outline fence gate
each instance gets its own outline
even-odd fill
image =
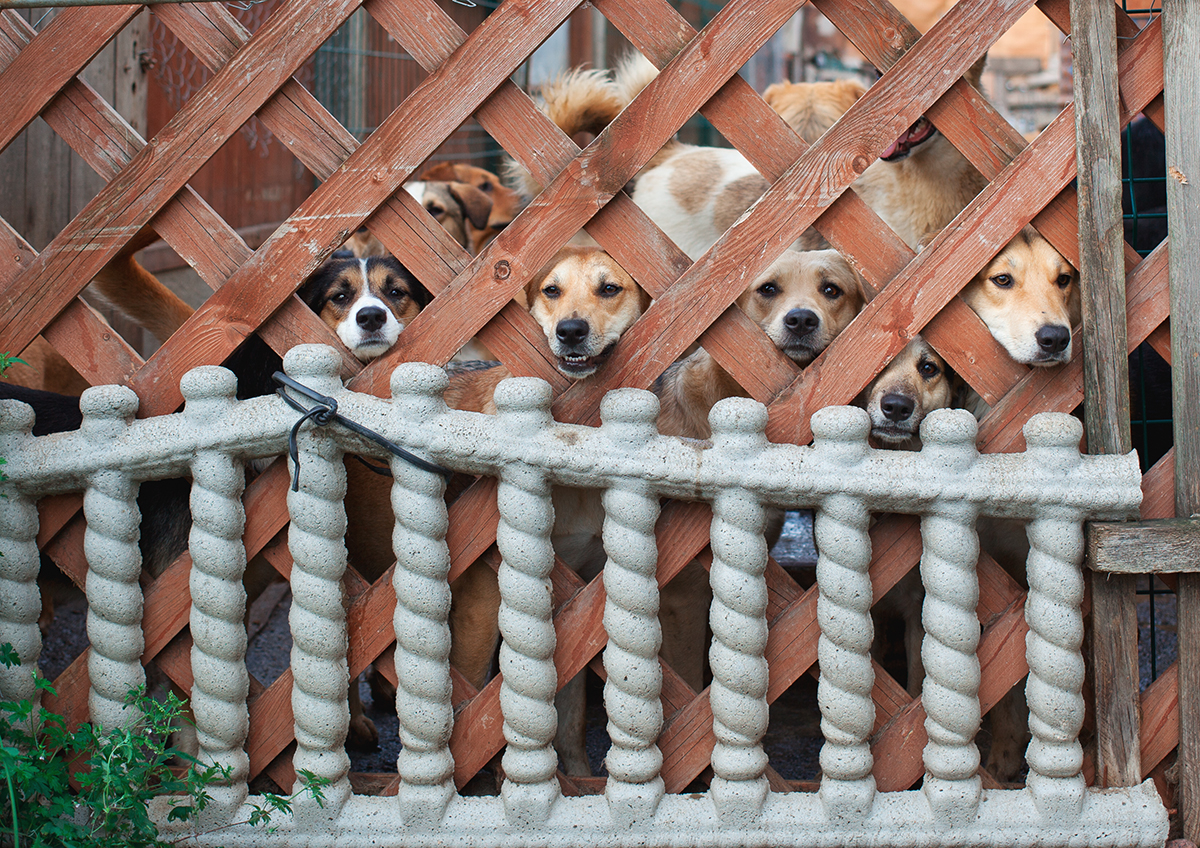
[[[136,394],[139,417],[173,414],[185,398],[179,382],[194,367],[221,363],[251,331],[282,353],[302,341],[333,344],[338,372],[354,392],[384,396],[397,363],[444,363],[475,334],[516,374],[548,381],[554,420],[575,425],[599,425],[602,399],[611,388],[646,388],[696,340],[767,410],[764,433],[771,442],[805,446],[814,436],[813,412],[849,401],[920,331],[992,407],[972,437],[984,455],[1028,450],[1047,467],[1099,468],[1070,455],[1065,436],[1025,428],[1035,411],[1071,412],[1084,398],[1083,361],[1045,370],[1015,365],[956,294],[998,249],[1030,221],[1067,259],[1080,266],[1075,110],[1071,106],[1029,143],[960,77],[1034,0],[962,0],[922,37],[885,1],[814,0],[814,4],[885,75],[829,132],[807,147],[735,73],[799,7],[802,0],[733,0],[698,34],[661,0],[593,0],[591,4],[663,73],[582,153],[545,118],[508,77],[581,4],[579,0],[507,0],[467,34],[432,0],[291,0],[250,35],[218,4],[159,4],[153,13],[215,73],[158,135],[145,142],[76,75],[142,7],[134,5],[67,8],[38,33],[11,11],[0,13],[0,148],[39,116],[108,181],[94,200],[36,256],[14,228],[2,226],[0,350],[21,350],[40,333],[93,384],[124,384]],[[444,782],[391,777],[383,791],[402,800],[350,798],[344,807],[366,817],[350,844],[480,841],[479,820],[495,824],[497,844],[605,839],[615,844],[750,843],[994,844],[1000,829],[1016,844],[1160,844],[1165,818],[1148,785],[1107,792],[1079,790],[1096,765],[1080,752],[1031,760],[1030,786],[1006,791],[981,769],[982,803],[949,791],[947,813],[910,811],[916,784],[931,798],[940,779],[966,780],[962,758],[944,775],[922,755],[938,707],[867,666],[851,741],[830,742],[820,793],[798,794],[745,744],[730,758],[717,689],[696,693],[664,669],[660,778],[667,794],[704,780],[710,792],[664,799],[651,826],[652,805],[621,808],[620,792],[549,803],[547,795],[594,793],[596,781],[511,780],[500,799],[454,799],[438,824]],[[656,300],[596,378],[570,387],[546,360],[540,330],[510,298],[579,228],[586,228]],[[698,110],[772,182],[772,188],[708,253],[691,264],[620,191],[651,155]],[[851,260],[877,296],[816,362],[799,370],[731,303],[810,224]],[[335,247],[364,222],[437,295],[386,356],[363,368],[292,293]],[[547,188],[479,257],[468,257],[400,186],[460,124],[471,116]],[[923,113],[989,178],[988,188],[916,256],[847,188],[869,163]],[[148,222],[215,291],[182,328],[145,362],[77,297],[96,272]],[[360,145],[292,75],[360,5],[430,73]],[[187,185],[190,177],[254,115],[323,183],[255,252]],[[18,466],[18,454],[39,455],[6,425],[14,494],[27,474],[54,495],[40,502],[36,544],[71,578],[83,586],[85,519],[74,487],[97,486],[103,467],[134,477],[181,471],[172,458],[140,459],[106,446],[107,433],[126,433],[127,399],[96,402],[91,466],[58,470],[73,482]],[[1025,614],[1040,604],[985,554],[979,560],[979,703],[984,712],[1026,676],[1040,626]],[[769,561],[750,577],[765,590],[766,641],[757,647],[771,670],[759,698],[770,703],[815,667],[827,622],[817,617],[824,589],[802,587]],[[297,667],[264,688],[250,681],[247,775],[290,787],[311,740],[296,744]],[[189,632],[189,554],[144,588],[142,659],[191,691],[197,649]],[[605,677],[604,590],[554,565],[554,666],[560,683],[588,666]],[[511,479],[480,459],[481,478],[449,506],[446,546],[451,580],[479,559],[502,568],[495,544]],[[870,530],[870,585],[877,598],[919,563],[930,500],[894,502],[861,485],[859,507],[887,511]],[[396,590],[390,578],[369,585],[350,570],[349,674],[375,663],[404,685],[403,646],[395,647]],[[456,715],[447,746],[460,787],[505,747],[500,678],[476,692],[451,670]],[[1162,19],[1142,28],[1117,9],[1120,124],[1142,111],[1163,126]],[[658,519],[659,585],[700,555],[720,586],[721,553],[704,554],[726,495],[705,490],[704,502],[668,501]],[[1127,348],[1147,342],[1171,362],[1166,244],[1142,260],[1126,246]],[[299,567],[286,544],[288,470],[280,460],[245,489],[244,554],[264,556],[286,577]],[[1167,673],[1142,694],[1140,764],[1125,785],[1162,773],[1179,739],[1177,675]],[[827,491],[799,476],[827,460],[782,447],[798,478],[727,476],[759,494],[727,496],[831,508]],[[1048,515],[995,482],[987,493],[1012,498],[1013,515],[1058,525],[1108,513],[1124,518],[1132,502],[1095,483],[1089,498],[1058,488],[1066,511]],[[81,721],[97,710],[96,645],[57,680],[56,710]],[[1170,456],[1142,477],[1142,518],[1172,515]],[[23,606],[0,626],[29,661],[40,645]],[[450,463],[455,450],[419,434],[409,417],[433,416],[426,400],[391,424]],[[972,468],[999,468],[1011,458],[982,457],[957,444],[938,447]],[[1044,0],[1036,5],[1065,32],[1072,30],[1068,0]],[[737,433],[726,448],[740,462],[763,448],[752,432]],[[280,452],[278,410],[263,405],[266,453]],[[658,469],[663,493],[676,494],[669,467]],[[1046,745],[1075,744],[1054,731],[1042,727]],[[225,844],[251,844],[255,836],[224,832]],[[8,581],[17,573],[7,550],[0,564]],[[870,454],[869,464],[919,462]],[[340,392],[323,359],[322,384]],[[860,527],[849,551],[867,551]],[[191,446],[221,453],[219,441]],[[1074,542],[1055,561],[1076,556]]]

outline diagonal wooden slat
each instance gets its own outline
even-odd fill
[[[648,385],[686,346],[682,341],[688,327],[706,326],[739,290],[826,208],[879,151],[949,87],[949,80],[966,68],[981,40],[995,35],[979,34],[985,11],[1001,23],[1024,8],[1023,4],[984,3],[972,6],[958,5],[939,22],[943,38],[960,48],[944,74],[928,74],[933,41],[922,41],[878,84],[874,86],[774,184],[745,217],[736,223],[666,296],[655,303],[639,323],[622,338],[601,384],[592,391],[624,385]],[[882,101],[890,104],[888,121],[869,120]],[[868,356],[877,371],[902,344],[883,356]],[[892,114],[894,96],[902,99],[903,107]],[[621,350],[636,350],[637,357],[621,358]],[[656,83],[668,76],[670,65]],[[641,97],[655,89],[653,82]],[[633,110],[636,102],[621,117]]]
[[[32,121],[69,81],[84,69],[91,61],[142,7],[134,4],[100,9],[70,8],[62,10],[37,37],[0,75],[0,102],[5,103],[6,119],[0,123],[0,151],[4,150],[21,131]],[[21,20],[15,11],[5,10],[1,14],[10,21]]]
[[[5,293],[6,315],[0,321],[0,345],[21,349],[34,333],[109,260],[133,233],[146,224],[208,159],[229,138],[357,6],[357,0],[340,0],[311,6],[290,3],[272,15],[244,50],[215,75],[136,157],[84,209]]]

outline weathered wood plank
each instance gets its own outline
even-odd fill
[[[1111,574],[1150,574],[1195,572],[1200,566],[1200,518],[1169,518],[1143,522],[1093,522],[1088,525],[1088,566],[1095,571]]]
[[[5,120],[0,123],[0,150],[4,149],[97,54],[141,8],[138,4],[97,8],[78,7],[63,9],[25,50],[0,75],[0,102],[5,103]],[[8,10],[0,13],[11,19],[21,20],[15,12]]]
[[[354,0],[311,5],[297,4],[286,6],[271,16],[249,45],[184,106],[151,144],[142,149],[124,170],[105,187],[4,294],[6,310],[0,324],[2,342],[19,347],[91,279],[135,231],[148,222],[224,142],[253,114],[357,5]]]
[[[1195,46],[1200,40],[1200,5],[1182,0],[1165,0],[1163,6],[1164,102],[1166,113],[1167,206],[1172,247],[1170,264],[1172,369],[1176,512],[1179,517],[1200,515],[1200,283],[1195,272],[1195,257],[1200,254],[1200,134],[1194,117],[1200,109],[1200,69],[1195,56]],[[1177,589],[1179,652],[1179,701],[1180,729],[1178,794],[1185,839],[1200,840],[1200,595],[1200,573],[1180,574]]]
[[[1120,118],[1118,100],[1115,7],[1106,0],[1072,0],[1070,5],[1074,54],[1074,77],[1079,213],[1078,231],[1080,288],[1083,309],[1082,344],[1085,426],[1089,454],[1126,453],[1131,449],[1124,264],[1115,260],[1122,256],[1124,245],[1121,206]],[[1093,621],[1103,624],[1094,628],[1092,642],[1096,732],[1096,776],[1100,786],[1134,786],[1141,782],[1139,739],[1136,578],[1129,575],[1105,576],[1091,575]]]

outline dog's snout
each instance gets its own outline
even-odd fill
[[[792,309],[785,315],[784,324],[789,331],[796,335],[804,335],[815,331],[820,325],[820,317],[811,309]]]
[[[1036,333],[1036,339],[1040,349],[1043,353],[1053,355],[1058,354],[1065,350],[1070,342],[1070,332],[1066,327],[1059,325],[1047,325],[1040,328]]]
[[[914,400],[904,395],[896,393],[888,393],[882,398],[880,404],[881,411],[888,420],[897,423],[907,420],[911,417],[915,408]]]
[[[366,332],[373,332],[378,330],[386,324],[387,314],[382,307],[374,306],[370,306],[360,309],[356,316],[356,321],[359,327]]]
[[[588,321],[581,319],[565,319],[556,325],[556,336],[561,343],[568,345],[578,345],[587,338],[589,331]]]

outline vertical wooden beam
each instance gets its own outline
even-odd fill
[[[1163,9],[1164,73],[1168,218],[1171,247],[1169,265],[1171,296],[1171,327],[1176,497],[1176,516],[1187,517],[1200,513],[1200,280],[1195,267],[1200,251],[1200,127],[1195,120],[1200,103],[1200,65],[1197,61],[1196,45],[1200,42],[1200,5],[1193,0],[1164,0]],[[1200,842],[1200,573],[1181,574],[1178,585],[1179,687],[1180,743],[1179,748],[1179,796],[1184,838]]]
[[[1087,442],[1091,453],[1127,453],[1131,448],[1127,357],[1120,156],[1120,122],[1116,52],[1115,8],[1112,0],[1070,0],[1071,32],[1074,51],[1079,219],[1080,275],[1083,309],[1083,351]],[[1132,786],[1141,782],[1139,737],[1136,584],[1134,575],[1104,575],[1092,573],[1094,682],[1097,735],[1096,781],[1101,786]]]

